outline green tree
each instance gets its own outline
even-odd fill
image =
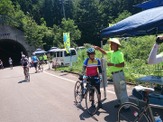
[[[44,44],[42,38],[43,40],[45,29],[44,30],[43,26],[38,26],[36,22],[29,16],[26,16],[23,21],[23,30],[25,31],[25,35],[27,40],[29,44],[35,46],[36,48],[41,47],[43,47]]]
[[[68,20],[64,19],[63,19],[60,26],[54,25],[53,27],[53,31],[55,36],[54,37],[54,44],[55,44],[60,47],[63,47],[63,33],[66,32],[70,32],[70,34],[71,46],[75,46],[78,39],[79,40],[81,36],[81,33],[77,26],[75,24],[73,20],[69,19]]]
[[[131,13],[126,10],[123,11],[123,12],[119,14],[117,18],[112,22],[115,23],[116,23],[132,15],[131,14]]]
[[[0,3],[0,14],[3,15],[12,16],[12,15],[14,11],[14,7],[11,1],[9,0],[1,0]]]

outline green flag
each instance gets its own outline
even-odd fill
[[[67,53],[70,53],[70,33],[63,33],[63,37],[64,45],[65,48]]]

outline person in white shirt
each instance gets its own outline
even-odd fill
[[[9,57],[9,64],[11,69],[13,69],[13,59],[12,61],[11,57]]]
[[[154,44],[152,49],[149,55],[148,60],[148,64],[157,64],[163,62],[163,53],[158,54],[158,49],[160,44],[163,43],[163,36],[158,36],[156,39],[156,43]]]

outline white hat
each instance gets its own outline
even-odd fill
[[[109,42],[112,42],[118,44],[120,47],[121,45],[121,44],[118,38],[111,38],[110,37]]]

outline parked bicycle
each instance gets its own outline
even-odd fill
[[[152,108],[163,109],[163,106],[151,104],[149,104],[149,93],[153,92],[154,90],[155,89],[139,86],[138,86],[134,88],[132,92],[133,96],[137,99],[135,99],[137,103],[137,104],[131,102],[127,102],[121,105],[121,106],[118,111],[118,122],[162,122],[162,121],[158,114],[156,112],[154,116],[153,113],[154,115],[154,111],[152,111]],[[129,107],[128,111],[124,111],[127,110],[124,108]],[[158,121],[159,120],[161,121]]]
[[[92,77],[88,77],[86,81],[83,82],[83,76],[80,76],[79,79],[80,80],[75,83],[74,92],[75,103],[76,105],[80,105],[83,99],[85,99],[86,108],[89,114],[94,115],[97,111],[99,109],[98,106],[98,92],[96,88],[90,84],[90,81]],[[99,78],[98,76],[97,78]]]

